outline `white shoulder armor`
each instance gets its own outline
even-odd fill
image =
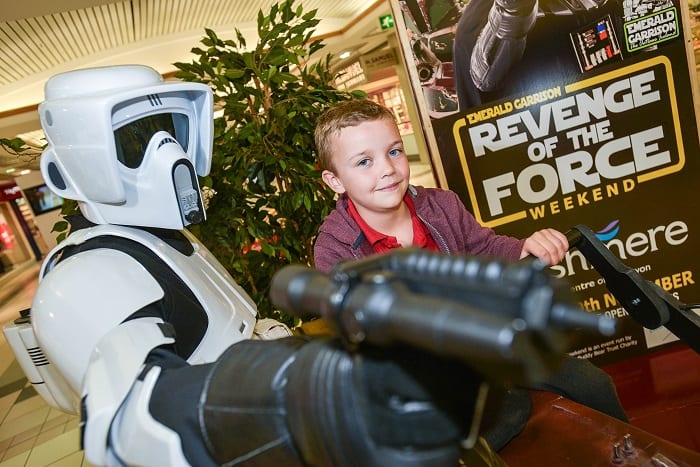
[[[198,239],[186,230],[180,231],[193,248],[192,255],[183,255],[155,235],[141,229],[106,224],[80,230],[70,235],[65,243],[82,243],[99,236],[114,236],[136,242],[148,248],[170,268],[190,289],[199,302],[205,309],[209,323],[204,337],[188,360],[191,364],[214,361],[230,344],[252,337],[257,315],[256,305],[245,291],[237,284],[226,270]],[[51,267],[50,261],[46,261],[42,269],[41,275],[47,274]]]
[[[170,270],[191,292],[206,314],[206,328],[187,359],[189,363],[212,362],[233,343],[252,337],[257,313],[255,305],[243,289],[236,284],[225,269],[197,239],[186,231],[182,231],[184,242],[191,248],[187,254],[182,253],[160,238],[142,229],[111,225],[99,225],[75,231],[50,252],[41,268],[39,285],[31,308],[31,321],[5,327],[5,333],[19,362],[39,392],[50,405],[67,412],[77,413],[82,384],[91,354],[100,339],[134,313],[164,297],[164,289],[145,266],[129,254],[116,248],[107,247],[83,248],[85,243],[96,239],[114,237],[141,245]],[[72,246],[84,250],[59,260],[63,251]]]
[[[77,399],[80,394],[82,382],[87,370],[91,354],[101,339],[134,312],[163,297],[163,291],[154,278],[133,258],[120,251],[108,249],[94,249],[72,256],[58,264],[52,272],[43,278],[39,285],[32,305],[31,314],[32,327],[40,346],[48,359],[65,379]]]

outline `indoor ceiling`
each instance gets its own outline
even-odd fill
[[[130,63],[147,64],[165,75],[175,72],[174,62],[190,62],[194,57],[190,52],[191,48],[199,45],[205,27],[213,29],[222,38],[233,37],[236,28],[241,31],[250,45],[257,40],[255,29],[258,11],[267,12],[275,0],[128,0],[124,1],[86,0],[38,0],[6,2],[0,12],[0,137],[11,138],[18,136],[41,147],[43,140],[36,109],[43,98],[43,85],[49,77],[60,72],[78,68]],[[353,50],[354,57],[387,46],[387,34],[394,34],[392,30],[382,32],[378,17],[391,12],[389,0],[295,0],[307,12],[317,8],[317,18],[321,20],[313,36],[323,39],[326,46],[321,52],[337,56],[345,50]],[[0,178],[7,177],[7,169],[14,168],[18,170],[38,168],[38,154],[22,156],[10,155],[0,148]]]

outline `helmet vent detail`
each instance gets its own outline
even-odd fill
[[[155,107],[163,105],[160,97],[156,94],[149,94],[147,97],[152,107]]]
[[[159,142],[158,147],[159,148],[168,143],[173,143],[178,144],[176,140],[174,138],[168,137],[167,138],[163,138],[162,141]]]

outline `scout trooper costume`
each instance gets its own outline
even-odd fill
[[[76,414],[82,408],[85,424],[83,443],[88,459],[97,465],[109,462],[108,432],[122,403],[149,396],[133,384],[148,354],[157,346],[172,345],[176,353],[191,363],[213,362],[229,345],[252,336],[256,320],[256,306],[209,252],[184,227],[204,220],[205,213],[196,175],[206,175],[210,169],[212,138],[212,94],[207,85],[164,81],[156,71],[141,65],[80,70],[56,75],[46,83],[46,99],[38,109],[48,145],[41,159],[41,172],[48,186],[61,197],[78,200],[86,228],[74,228],[70,236],[47,255],[40,272],[40,283],[30,312],[35,336],[51,367],[51,379],[42,382],[41,392],[54,407]],[[149,443],[143,455],[171,445],[176,433],[144,423],[130,425],[131,436]],[[168,447],[169,454],[159,458],[175,465],[182,454]],[[157,377],[156,367],[143,377],[147,382]],[[142,458],[125,458],[125,462],[142,462]]]
[[[260,465],[432,465],[456,462],[463,433],[471,418],[456,423],[448,413],[460,413],[473,402],[471,372],[451,372],[430,361],[421,367],[435,383],[448,378],[439,389],[455,387],[455,397],[445,399],[455,410],[435,409],[401,367],[384,359],[352,355],[330,340],[307,341],[297,337],[269,340],[254,338],[256,307],[215,258],[185,228],[206,218],[197,177],[209,173],[212,147],[212,91],[204,84],[164,81],[156,71],[144,66],[116,66],[72,71],[54,76],[46,83],[46,99],[38,108],[48,144],[41,160],[41,172],[48,186],[61,197],[77,200],[83,217],[72,224],[71,234],[49,253],[42,266],[39,285],[30,313],[3,329],[29,380],[52,407],[82,416],[82,444],[88,461],[95,465],[236,465],[251,462]],[[287,329],[266,321],[266,334],[288,335]]]

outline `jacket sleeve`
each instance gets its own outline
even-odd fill
[[[469,254],[501,258],[509,260],[519,260],[525,240],[505,235],[500,235],[496,233],[490,228],[480,225],[472,215],[465,210],[464,222],[468,226],[464,228],[467,233],[466,239]]]
[[[447,190],[445,194],[450,200],[442,206],[452,206],[458,222],[450,223],[451,228],[458,228],[459,232],[454,232],[463,254],[493,257],[511,260],[518,260],[522,251],[524,240],[505,235],[499,235],[492,229],[481,225],[463,204],[456,193]]]
[[[314,245],[314,268],[324,273],[328,273],[334,265],[343,260],[352,259],[353,255],[347,246],[338,241],[330,234],[323,232],[319,232]]]

